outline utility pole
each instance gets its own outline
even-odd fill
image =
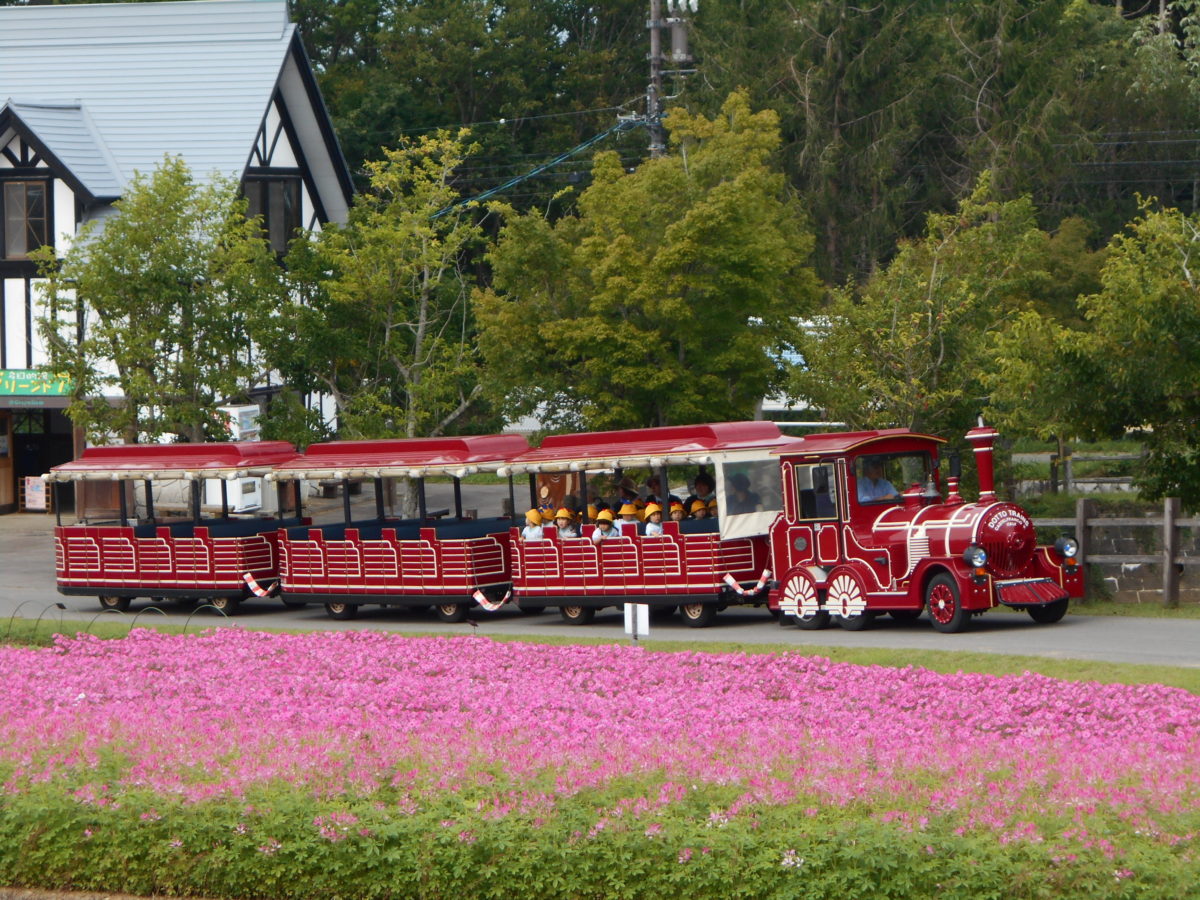
[[[667,7],[667,18],[663,18],[663,0],[650,0],[650,17],[647,24],[650,35],[650,48],[648,58],[650,65],[650,79],[646,95],[646,122],[650,135],[649,153],[652,158],[662,157],[666,151],[665,132],[662,125],[663,104],[665,99],[663,84],[664,75],[679,77],[693,73],[694,69],[687,67],[692,61],[688,48],[689,13],[694,14],[698,7],[698,0],[665,0]],[[671,47],[669,56],[664,56],[662,49],[664,31],[669,31]],[[670,62],[670,68],[664,68],[664,62]]]

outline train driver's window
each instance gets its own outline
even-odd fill
[[[795,469],[798,493],[800,519],[831,519],[837,516],[836,487],[833,464],[820,464],[818,465],[799,466]]]
[[[858,503],[872,503],[899,502],[904,491],[913,484],[924,485],[931,481],[931,455],[926,452],[892,454],[871,454],[858,457],[853,464]]]

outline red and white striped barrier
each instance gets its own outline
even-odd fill
[[[731,574],[727,573],[723,579],[724,583],[733,591],[741,596],[746,597],[758,594],[763,591],[771,577],[771,571],[765,568],[758,582],[753,588],[747,589],[742,588],[737,581]]]
[[[277,581],[268,588],[262,588],[251,573],[247,572],[242,577],[253,594],[260,597],[267,597],[272,595],[278,590],[279,582]]]
[[[475,601],[483,608],[488,611],[497,611],[511,599],[512,593],[510,589],[499,601],[493,601],[489,600],[482,590],[476,590],[472,595]]]

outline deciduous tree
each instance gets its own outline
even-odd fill
[[[247,326],[256,309],[277,305],[281,291],[278,267],[257,223],[246,218],[246,202],[238,198],[236,183],[217,177],[197,183],[181,158],[168,156],[150,176],[136,174],[112,217],[88,223],[61,260],[50,247],[37,252],[49,311],[40,324],[51,354],[50,368],[71,378],[73,389],[68,415],[95,442],[122,436],[126,441],[151,440],[173,433],[195,440],[224,434],[225,423],[215,408],[246,392],[258,371]],[[124,400],[112,406],[104,398],[117,394]]]
[[[806,261],[813,247],[800,209],[788,193],[773,158],[780,146],[776,115],[770,111],[753,113],[745,94],[730,95],[719,116],[711,119],[676,111],[667,119],[673,152],[628,171],[613,152],[595,158],[594,183],[579,197],[579,211],[552,224],[535,214],[520,215],[506,208],[506,226],[491,258],[496,287],[479,292],[480,345],[489,366],[489,384],[509,415],[537,412],[549,426],[600,428],[663,425],[751,416],[758,401],[782,380],[779,353],[791,338],[796,319],[814,308],[820,288]]]

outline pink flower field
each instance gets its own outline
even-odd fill
[[[1036,842],[1068,836],[1108,852],[1105,837],[1088,835],[1085,824],[1099,812],[1160,844],[1189,844],[1200,798],[1200,698],[1175,688],[1064,682],[1033,674],[1005,677],[858,666],[802,656],[650,652],[627,646],[554,646],[463,638],[415,638],[368,632],[278,635],[223,629],[179,637],[135,629],[127,639],[61,638],[49,649],[0,647],[0,799],[59,784],[82,805],[117,804],[126,792],[153,792],[172,805],[239,799],[268,789],[293,790],[334,803],[386,795],[398,807],[416,809],[431,796],[461,792],[484,821],[547,814],[569,797],[614,784],[638,785],[614,808],[597,810],[594,829],[604,830],[616,816],[638,816],[653,838],[656,817],[700,786],[721,786],[736,800],[710,813],[715,828],[753,807],[794,805],[800,816],[838,807],[910,832],[949,816],[959,832],[988,830],[1002,842]],[[354,832],[354,815],[332,813],[318,824],[322,835],[332,842]]]

